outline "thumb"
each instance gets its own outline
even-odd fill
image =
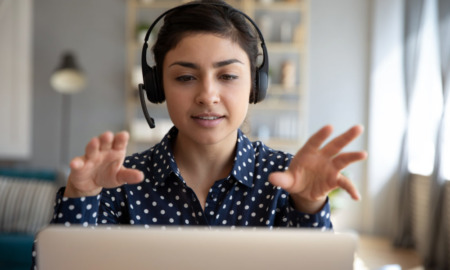
[[[76,158],[72,159],[69,165],[72,170],[77,170],[81,169],[84,165],[85,163],[83,158],[81,157],[74,157]]]
[[[277,186],[287,191],[288,192],[290,192],[294,185],[294,179],[292,175],[287,171],[285,172],[274,172],[270,174],[268,179],[271,184],[275,186]]]
[[[142,182],[144,177],[143,173],[139,170],[126,168],[122,167],[117,174],[117,179],[122,183],[132,184],[136,184]]]

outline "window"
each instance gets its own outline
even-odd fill
[[[408,127],[408,135],[409,162],[408,167],[411,173],[425,175],[431,175],[434,167],[437,132],[440,118],[443,112],[443,101],[439,54],[437,19],[437,10],[433,5],[432,1],[427,1],[424,14],[424,19],[422,27],[422,34],[420,42],[420,50],[417,65],[417,69],[414,93],[412,97]]]

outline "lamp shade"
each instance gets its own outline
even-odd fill
[[[68,52],[63,55],[62,60],[60,65],[51,76],[50,81],[51,86],[57,91],[61,93],[68,94],[76,93],[84,89],[86,82],[85,76],[81,70],[78,66],[75,58],[73,54]]]

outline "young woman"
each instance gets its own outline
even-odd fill
[[[91,140],[86,147],[85,155],[71,160],[71,171],[66,188],[60,189],[53,222],[91,224],[114,223],[157,225],[177,224],[273,226],[308,226],[330,227],[327,193],[338,187],[343,188],[356,200],[359,196],[353,184],[339,172],[349,164],[365,158],[365,152],[339,153],[341,149],[363,132],[361,126],[355,126],[321,148],[322,143],[331,135],[332,127],[326,126],[313,135],[294,157],[288,154],[270,149],[261,142],[250,142],[239,129],[247,113],[255,74],[258,43],[257,36],[244,17],[233,9],[209,4],[206,0],[204,4],[172,12],[167,15],[154,49],[156,65],[161,70],[160,74],[169,113],[174,126],[164,139],[152,148],[125,158],[125,151],[129,135],[125,132],[114,134],[107,132]]]
[[[128,132],[115,133],[107,132],[94,138],[87,144],[84,156],[74,158],[70,163],[71,170],[66,187],[58,192],[53,223],[93,225],[105,224],[173,225],[284,226],[331,228],[330,216],[327,195],[333,189],[341,187],[355,199],[360,198],[352,182],[339,172],[349,164],[366,158],[365,152],[340,153],[341,149],[361,134],[362,126],[356,126],[322,146],[333,130],[331,126],[325,126],[312,136],[295,156],[271,149],[260,142],[250,142],[239,129],[246,116],[252,91],[256,91],[254,82],[258,50],[258,37],[246,19],[239,13],[222,1],[201,1],[203,4],[168,13],[154,48],[155,59],[169,113],[174,126],[160,143],[143,152],[125,158]]]

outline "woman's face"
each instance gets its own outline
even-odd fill
[[[201,33],[192,35],[188,35],[179,42],[176,47],[168,52],[163,63],[163,82],[168,111],[173,122],[179,131],[178,138],[203,145],[227,142],[234,145],[236,141],[237,130],[245,118],[248,109],[251,84],[250,63],[247,55],[238,44],[229,39],[206,33]]]

